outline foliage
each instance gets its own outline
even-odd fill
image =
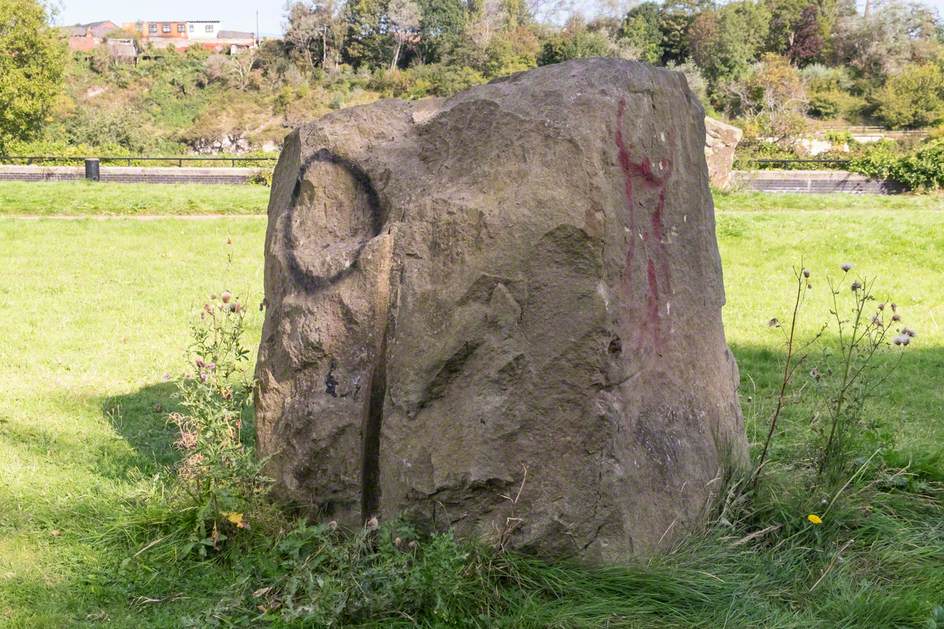
[[[862,96],[854,93],[855,83],[851,78],[847,69],[843,67],[830,67],[820,64],[811,64],[803,68],[800,72],[809,97],[808,113],[813,117],[825,119],[845,118],[850,119],[854,118],[866,108],[867,102]]]
[[[227,538],[248,526],[269,483],[262,473],[263,462],[257,459],[252,448],[247,446],[244,425],[247,407],[251,404],[253,385],[245,373],[250,351],[245,347],[244,331],[245,305],[226,290],[218,297],[214,294],[191,324],[191,341],[189,360],[193,370],[179,381],[178,388],[182,411],[171,413],[170,420],[179,432],[175,445],[184,454],[177,470],[178,482],[170,499],[187,527],[179,555],[185,556],[194,549],[202,558],[212,551],[218,551]]]
[[[721,9],[704,11],[697,16],[689,30],[689,36],[693,59],[703,70],[710,83],[716,85],[724,81],[738,79],[745,74],[759,52],[769,30],[769,13],[764,5],[745,0],[725,4]]]
[[[888,126],[894,128],[910,128],[930,126],[944,120],[944,70],[937,64],[929,63],[921,65],[909,65],[888,79],[884,86],[876,93],[875,98],[878,104],[876,116]]]
[[[808,127],[807,117],[910,128],[935,124],[942,116],[944,97],[939,93],[942,51],[940,22],[931,12],[900,0],[873,2],[870,18],[861,17],[847,0],[741,0],[723,3],[694,0],[640,3],[620,16],[598,16],[587,22],[561,5],[507,0],[464,2],[457,0],[297,0],[286,5],[285,37],[263,42],[256,51],[235,55],[212,55],[195,48],[182,53],[152,50],[136,64],[118,63],[103,49],[70,57],[65,65],[66,93],[47,106],[41,140],[67,139],[73,144],[151,153],[246,151],[277,148],[288,129],[333,110],[393,95],[409,98],[452,94],[465,87],[539,66],[584,57],[607,56],[641,60],[682,70],[709,114],[741,119],[736,123],[789,144]],[[535,16],[567,18],[562,27],[539,23]]]
[[[808,113],[813,117],[822,119],[855,118],[866,106],[866,100],[839,89],[826,89],[810,93],[809,98]]]
[[[937,34],[936,19],[930,8],[917,3],[891,1],[879,3],[871,16],[852,14],[838,20],[832,42],[835,52],[835,60],[856,70],[876,84],[896,74],[908,63],[928,60],[935,55]]]
[[[802,128],[803,115],[807,107],[805,89],[799,73],[787,58],[767,53],[741,80],[728,83],[727,88],[730,95],[727,108],[729,114],[742,116],[748,118],[756,118],[765,134],[781,139],[795,137]]]
[[[704,0],[668,0],[661,4],[661,10],[659,14],[659,26],[661,33],[661,44],[663,51],[662,63],[670,63],[681,64],[691,59],[692,53],[691,46],[690,29],[697,15],[706,9],[712,7],[711,3]]]
[[[485,82],[485,78],[473,68],[452,66],[441,64],[430,64],[403,71],[380,71],[371,79],[371,88],[386,96],[401,97],[413,99],[429,96],[448,96],[468,88]]]
[[[331,63],[337,64],[344,34],[338,27],[338,22],[335,18],[337,12],[333,2],[329,0],[325,2],[294,1],[287,6],[287,21],[284,39],[287,54],[293,58],[303,60],[309,72],[313,73],[316,67],[326,68]]]
[[[519,27],[513,31],[498,34],[493,37],[485,51],[484,74],[488,77],[499,77],[534,68],[537,64],[537,58],[541,48],[538,38],[527,28]]]
[[[626,15],[620,28],[619,39],[626,42],[629,47],[635,51],[638,59],[650,63],[657,63],[661,61],[664,53],[662,46],[663,34],[660,26],[659,7],[655,2],[646,2],[631,9]]]
[[[537,59],[538,65],[548,65],[574,59],[607,55],[610,49],[610,44],[604,35],[598,32],[588,30],[582,23],[574,22],[569,29],[548,38],[543,44],[540,54]]]
[[[36,0],[0,0],[0,154],[4,153],[7,144],[13,140],[25,140],[36,136],[45,122],[62,87],[63,69],[65,58],[64,45],[57,33],[47,25],[47,15],[43,5]]]
[[[853,159],[848,167],[852,171],[867,175],[874,178],[895,181],[912,190],[930,190],[944,188],[944,139],[933,139],[908,152],[900,152],[887,143],[880,143],[867,149],[862,155]]]
[[[800,66],[807,63],[819,56],[823,48],[823,40],[821,36],[821,27],[818,20],[818,10],[816,4],[810,4],[804,8],[800,16],[793,35],[793,39],[787,52],[791,60]]]
[[[461,44],[469,16],[465,4],[459,0],[423,0],[420,4],[421,11],[419,53],[424,63],[434,63],[447,58],[454,49],[458,48]]]
[[[356,69],[363,67],[373,68],[386,67],[393,55],[394,42],[388,30],[386,16],[388,0],[352,0],[344,4],[342,16],[346,31],[345,36],[345,44],[342,59]]]
[[[795,33],[803,12],[808,5],[808,0],[778,0],[774,1],[768,0],[766,4],[770,14],[770,27],[765,45],[768,51],[781,55],[786,55],[791,47],[795,38]]]

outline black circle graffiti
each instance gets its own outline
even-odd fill
[[[287,259],[288,270],[295,284],[307,293],[315,292],[332,285],[344,278],[357,268],[360,256],[370,239],[380,234],[384,224],[384,217],[379,197],[366,171],[355,163],[326,149],[322,148],[304,162],[300,168],[286,215],[287,226],[283,235]],[[343,269],[330,275],[317,275],[304,268],[296,254],[294,244],[294,214],[297,209],[305,176],[309,168],[316,162],[330,163],[339,166],[349,173],[352,177],[365,192],[371,221],[369,237],[360,242],[354,253],[352,262]]]

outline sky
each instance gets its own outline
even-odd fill
[[[281,35],[284,16],[285,0],[162,0],[158,2],[119,0],[53,0],[61,9],[56,22],[61,25],[107,20],[120,24],[142,20],[156,21],[171,20],[221,20],[223,29],[256,32],[256,11],[259,15],[261,35]],[[944,0],[924,0],[925,4],[934,7],[944,15]]]

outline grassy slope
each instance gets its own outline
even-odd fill
[[[164,374],[180,371],[188,312],[211,292],[227,286],[257,302],[261,295],[261,251],[265,220],[55,221],[22,222],[0,218],[0,413],[0,626],[28,627],[91,626],[177,626],[185,616],[217,604],[218,593],[245,576],[237,568],[187,563],[149,573],[122,569],[126,546],[101,543],[99,533],[138,494],[160,463],[170,461],[169,436],[162,419],[173,398]],[[929,513],[902,499],[875,503],[868,514],[836,515],[826,526],[853,527],[858,540],[812,595],[809,590],[835,553],[830,537],[818,548],[792,545],[770,553],[747,546],[734,551],[714,539],[696,540],[682,552],[648,568],[594,573],[562,567],[534,566],[529,575],[559,585],[554,598],[528,597],[516,602],[504,626],[587,626],[589,618],[624,615],[623,626],[684,625],[863,626],[914,625],[925,622],[932,605],[944,603],[944,529],[940,510]],[[823,273],[848,260],[864,271],[877,274],[920,335],[909,359],[874,410],[901,423],[899,451],[922,460],[929,474],[944,477],[939,445],[944,437],[944,393],[939,385],[944,361],[944,288],[940,283],[944,250],[944,213],[900,208],[889,210],[787,212],[720,210],[717,222],[727,284],[726,330],[741,366],[746,414],[753,434],[755,418],[766,416],[762,399],[768,399],[777,368],[779,338],[765,326],[771,315],[785,318],[791,291],[789,267],[802,256],[819,288]],[[797,522],[820,497],[810,496],[794,500]],[[802,428],[802,415],[794,414],[783,427],[788,436]],[[823,529],[842,542],[853,533]],[[776,454],[790,457],[789,438]],[[804,325],[813,330],[823,308]],[[252,334],[258,336],[259,316],[254,314]]]
[[[71,216],[114,215],[128,216],[140,215],[265,214],[270,189],[255,185],[206,185],[200,184],[162,185],[77,182],[45,182],[38,184],[31,182],[0,181],[0,215]],[[835,194],[814,195],[806,194],[772,194],[745,192],[715,193],[716,208],[722,212],[732,210],[772,211],[831,210],[944,210],[944,195],[890,195],[886,196]]]
[[[833,194],[779,193],[747,192],[733,192],[729,193],[714,191],[715,206],[719,211],[738,210],[790,211],[811,210],[835,210],[839,211],[862,210],[944,210],[944,194],[927,194],[923,195],[911,194],[892,195],[850,194],[839,193]]]
[[[228,214],[232,215],[265,214],[270,189],[260,185],[215,185],[195,184],[165,185],[79,182],[46,182],[40,183],[5,181],[0,183],[0,215],[74,216],[91,215],[167,215]]]

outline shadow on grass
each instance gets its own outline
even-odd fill
[[[146,475],[151,475],[168,466],[175,465],[180,459],[180,453],[173,445],[179,436],[177,430],[167,417],[172,413],[183,411],[179,401],[177,382],[172,381],[147,385],[136,392],[105,398],[102,404],[103,414],[111,423],[115,430],[134,451],[134,456],[125,462],[125,472],[135,467]],[[253,447],[255,439],[255,425],[253,408],[245,408],[242,417],[242,442],[249,447]]]
[[[944,347],[912,347],[907,349],[901,364],[869,404],[869,413],[882,419],[904,437],[889,454],[889,463],[902,466],[910,465],[913,471],[944,481],[944,451],[938,445],[944,438]],[[180,409],[175,381],[147,385],[135,392],[107,398],[102,401],[102,411],[135,454],[129,457],[109,457],[120,469],[111,470],[112,474],[124,474],[133,467],[148,475],[177,462],[180,453],[172,446],[177,436],[175,428],[167,421],[168,414]],[[741,374],[740,391],[742,408],[748,423],[749,434],[766,425],[769,409],[775,399],[782,372],[784,354],[767,346],[732,344]],[[799,402],[785,411],[784,430],[790,430],[789,425],[809,421],[811,410],[809,403]],[[254,439],[254,413],[248,408],[243,417],[244,442],[251,446]],[[810,369],[805,368],[797,373],[795,384],[801,384]],[[893,356],[882,357],[883,366],[890,366],[894,361]],[[808,361],[811,368],[816,356],[809,356]]]
[[[179,460],[179,452],[172,446],[177,437],[177,431],[168,420],[169,414],[180,409],[175,381],[148,385],[135,392],[106,398],[102,402],[103,414],[110,422],[116,431],[134,451],[135,455],[125,462],[127,471],[134,467],[147,475],[154,474],[162,468],[173,464]]]
[[[944,481],[944,450],[940,447],[944,434],[944,347],[908,347],[899,365],[873,397],[868,400],[865,413],[869,419],[880,419],[896,437],[885,457],[888,464],[898,467],[907,467],[913,472],[938,481]],[[781,383],[784,353],[766,346],[732,344],[731,348],[737,360],[740,373],[740,399],[749,434],[752,438],[764,432]],[[783,410],[780,432],[807,430],[813,411],[810,370],[815,364],[817,354],[811,354],[795,376],[793,390],[807,383],[807,391],[801,400],[794,400]],[[879,359],[879,370],[890,368],[897,360],[893,352]],[[784,435],[780,440],[797,441],[796,436]]]

